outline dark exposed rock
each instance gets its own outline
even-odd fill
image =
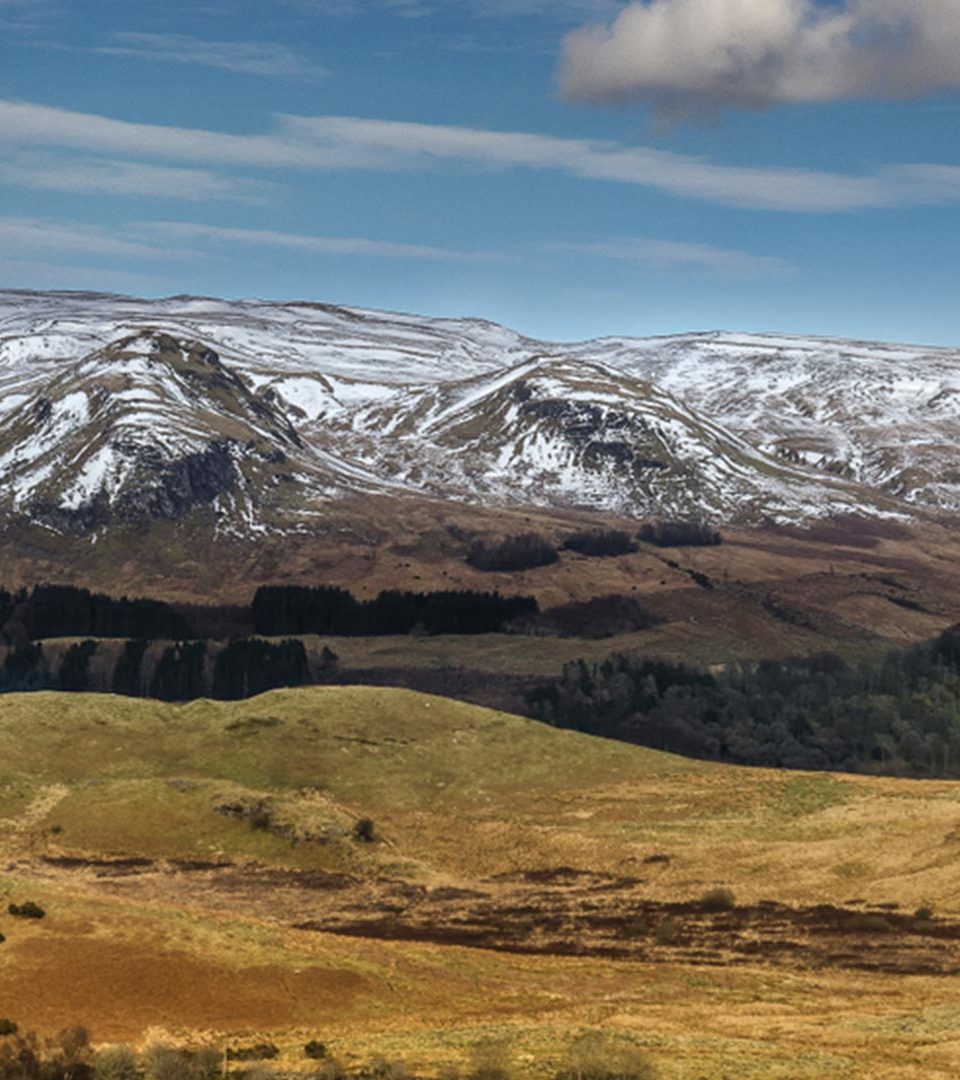
[[[193,507],[211,503],[220,495],[236,486],[239,476],[232,454],[232,442],[223,438],[209,443],[206,448],[173,461],[165,461],[158,447],[140,448],[137,462],[152,474],[149,482],[120,494],[113,506],[119,519],[129,522],[160,519],[181,520]]]
[[[594,441],[586,447],[584,455],[585,462],[597,464],[604,460],[608,460],[625,465],[634,460],[634,450],[624,441]]]
[[[28,512],[31,519],[58,532],[76,535],[93,532],[109,523],[111,517],[109,502],[103,494],[98,495],[77,507],[64,507],[45,501],[34,502],[29,507]]]

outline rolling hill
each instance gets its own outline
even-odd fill
[[[172,706],[98,696],[37,694],[4,697],[0,711],[0,891],[11,902],[35,901],[47,911],[42,920],[0,919],[0,1013],[45,1030],[82,1020],[103,1040],[170,1037],[239,1042],[271,1038],[293,1067],[305,1039],[320,1036],[350,1063],[385,1054],[427,1071],[463,1061],[471,1045],[485,1038],[509,1038],[524,1074],[549,1076],[572,1033],[600,1025],[628,1035],[648,1051],[663,1077],[948,1077],[957,1070],[960,1019],[951,990],[960,967],[960,915],[955,886],[957,784],[727,768],[556,730],[493,711],[404,691],[322,688],[275,692],[249,701]],[[703,900],[718,887],[734,891],[734,905]],[[373,821],[373,841],[355,823]]]

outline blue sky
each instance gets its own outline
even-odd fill
[[[718,328],[783,331],[960,345],[960,4],[951,0],[178,0],[0,0],[0,286],[310,299],[431,314],[484,316],[554,340]]]

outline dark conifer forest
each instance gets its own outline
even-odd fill
[[[960,777],[960,628],[953,628],[932,642],[889,652],[878,659],[852,664],[831,653],[779,661],[729,665],[719,672],[637,656],[615,655],[599,665],[576,661],[566,664],[560,678],[533,689],[526,695],[530,716],[554,725],[695,757],[742,764],[818,770],[838,770],[896,775]]]

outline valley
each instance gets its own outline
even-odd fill
[[[947,1079],[960,1069],[960,898],[956,886],[960,783],[935,777],[956,774],[956,624],[960,623],[959,351],[723,332],[559,344],[534,340],[482,320],[436,319],[319,304],[0,292],[0,585],[3,595],[0,714],[0,1015],[45,1035],[79,1022],[101,1043],[277,1048],[281,1075],[315,1075],[303,1046],[318,1039],[355,1075],[386,1080],[469,1069],[477,1047],[493,1041],[521,1080],[555,1078],[577,1036],[600,1029],[630,1040],[661,1080],[765,1078]],[[159,601],[131,630],[63,630],[30,614],[31,589],[48,584],[95,591],[117,625],[130,616],[120,597]],[[294,686],[234,701],[252,663],[282,652]],[[321,592],[342,614],[333,631],[289,627],[309,590]],[[498,552],[519,536],[538,562],[498,568]],[[253,598],[260,587],[275,593],[269,630],[255,622]],[[785,757],[820,772],[727,764]],[[702,761],[631,743],[694,746]],[[443,616],[424,617],[434,593],[446,596]],[[615,555],[591,550],[613,535]]]

